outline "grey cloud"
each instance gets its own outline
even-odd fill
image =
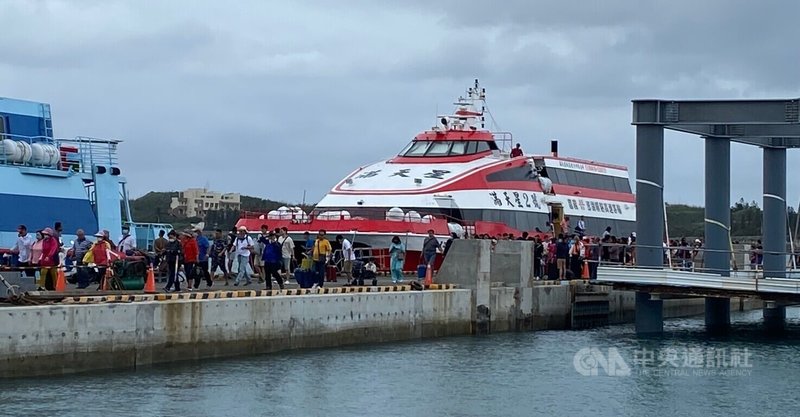
[[[123,138],[122,159],[131,187],[137,193],[202,185],[280,199],[299,200],[305,188],[311,201],[319,198],[340,178],[359,166],[396,153],[416,132],[430,127],[437,113],[449,112],[452,99],[477,77],[488,90],[491,110],[503,129],[512,131],[528,152],[547,153],[549,138],[560,139],[563,154],[634,166],[634,130],[630,125],[631,99],[639,97],[691,98],[706,97],[800,96],[796,73],[798,54],[793,28],[800,4],[793,2],[704,1],[632,2],[619,0],[594,2],[505,1],[492,3],[463,1],[315,2],[240,1],[232,5],[208,1],[133,2],[117,1],[12,1],[0,10],[7,47],[0,59],[1,94],[51,102],[59,135],[83,134]],[[703,164],[701,140],[671,133],[667,138],[667,200],[700,203],[704,192],[695,185]],[[760,166],[757,149],[736,149],[733,154],[733,198],[760,199]]]

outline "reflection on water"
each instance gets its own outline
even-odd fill
[[[727,336],[706,336],[702,317],[667,321],[663,338],[637,338],[631,326],[617,326],[587,331],[553,331],[456,338],[283,353],[253,357],[164,366],[155,369],[0,382],[0,415],[129,416],[355,416],[468,416],[591,415],[595,416],[774,415],[797,415],[799,391],[800,310],[790,308],[788,334],[778,338],[767,336],[760,328],[761,311],[733,314],[733,331]],[[576,369],[576,353],[580,352],[602,353],[602,357],[579,357],[577,363],[594,367],[598,376],[582,376]],[[611,365],[614,351],[630,372],[610,377],[601,365]],[[739,356],[737,367],[730,364]]]

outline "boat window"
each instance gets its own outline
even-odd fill
[[[624,178],[610,176],[551,167],[546,169],[546,174],[555,184],[568,185],[610,191],[625,193],[631,193],[631,188],[628,180]]]
[[[492,141],[488,142],[487,141],[488,147],[489,145],[490,150],[499,150],[499,147],[498,147],[496,142]]]
[[[470,141],[467,145],[467,154],[472,154],[476,153],[477,147],[478,142],[474,141]]]
[[[481,141],[479,142],[477,142],[477,148],[476,153],[478,153],[491,150],[489,143],[490,142]]]
[[[428,150],[425,154],[427,156],[446,156],[452,143],[451,141],[433,141],[431,145]]]
[[[423,156],[427,150],[431,143],[430,141],[414,141],[404,155],[405,156]]]
[[[462,155],[466,154],[467,142],[461,141],[459,142],[454,142],[450,151],[450,155]]]
[[[616,192],[631,193],[631,189],[629,181],[626,178],[614,177],[614,184]]]
[[[408,151],[416,142],[412,141],[397,154],[401,156],[405,155]]]

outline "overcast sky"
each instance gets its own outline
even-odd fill
[[[527,153],[548,153],[550,139],[560,139],[560,154],[627,165],[634,177],[635,131],[631,124],[631,98],[783,98],[800,96],[799,2],[795,1],[548,1],[227,1],[0,0],[3,51],[0,55],[0,95],[51,103],[57,136],[83,135],[124,139],[120,157],[133,194],[208,185],[213,189],[288,201],[317,200],[340,179],[359,166],[397,153],[417,132],[431,127],[437,111],[450,110],[452,101],[477,77],[487,90],[490,108],[501,129],[511,131]],[[666,201],[702,204],[703,142],[694,136],[667,133]],[[761,200],[761,151],[756,148],[732,145],[732,199]],[[799,151],[789,153],[788,203],[797,204]]]

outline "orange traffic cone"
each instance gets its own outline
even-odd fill
[[[155,286],[154,272],[152,267],[150,267],[147,272],[147,276],[144,288],[144,292],[148,294],[152,294],[157,293]]]
[[[584,261],[582,269],[581,279],[589,279],[590,277],[589,269],[588,265],[588,261]]]
[[[429,286],[433,283],[432,278],[432,276],[433,266],[429,264],[426,269],[425,279],[424,280],[424,284],[425,286]]]
[[[57,271],[57,276],[55,286],[55,291],[60,292],[64,292],[66,289],[66,285],[65,274],[63,268],[58,268]]]

